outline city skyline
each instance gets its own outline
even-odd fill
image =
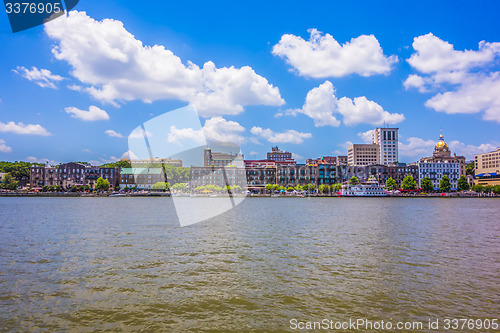
[[[246,159],[264,159],[271,145],[293,152],[296,160],[333,155],[345,155],[350,144],[371,142],[373,129],[379,127],[399,127],[399,162],[413,162],[432,153],[441,128],[452,152],[471,160],[478,154],[496,150],[500,143],[496,135],[500,122],[498,23],[494,20],[500,4],[486,0],[482,6],[444,2],[438,4],[427,2],[412,5],[395,3],[383,8],[369,2],[355,8],[348,4],[321,4],[324,8],[307,7],[298,2],[262,7],[265,3],[238,4],[215,9],[203,4],[156,4],[150,9],[131,2],[79,3],[74,11],[43,26],[12,35],[6,14],[0,21],[3,60],[0,69],[3,78],[0,93],[0,160],[40,162],[89,161],[97,165],[123,158],[127,151],[127,137],[134,128],[152,118],[188,104],[197,107],[206,138],[226,140],[240,145]],[[184,128],[178,134],[189,135],[189,129]]]

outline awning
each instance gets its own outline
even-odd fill
[[[497,173],[484,173],[476,175],[473,177],[496,177],[497,175]]]

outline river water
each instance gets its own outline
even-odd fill
[[[292,331],[291,321],[349,320],[422,321],[449,318],[491,319],[500,317],[500,201],[495,199],[399,198],[249,198],[234,209],[204,222],[180,228],[171,198],[0,198],[0,330],[7,331],[168,331]],[[211,200],[217,205],[218,198],[183,198],[189,200]]]

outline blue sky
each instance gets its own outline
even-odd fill
[[[346,154],[346,145],[365,141],[370,130],[385,124],[400,128],[400,161],[410,162],[431,154],[441,128],[453,152],[472,158],[473,154],[493,150],[500,146],[500,56],[500,3],[496,1],[421,1],[417,2],[387,1],[382,4],[371,1],[330,1],[174,2],[143,3],[128,1],[81,1],[68,17],[61,17],[44,26],[12,34],[5,12],[0,15],[1,62],[0,67],[0,160],[60,161],[83,160],[97,164],[118,159],[128,151],[128,135],[139,125],[168,111],[190,105],[197,107],[207,139],[231,141],[240,144],[246,158],[263,158],[272,145],[294,152],[299,158]],[[197,139],[199,129],[175,128],[168,138]]]

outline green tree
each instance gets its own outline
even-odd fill
[[[442,192],[449,192],[451,188],[451,184],[449,179],[448,176],[444,175],[440,181],[439,188]]]
[[[163,191],[167,190],[167,184],[164,182],[158,182],[154,184],[153,183],[152,189],[155,190],[159,190]]]
[[[295,191],[300,192],[302,192],[304,189],[302,185],[299,184],[294,187]]]
[[[15,180],[19,181],[23,179],[29,179],[30,175],[30,169],[31,165],[43,166],[44,164],[37,163],[23,162],[12,162],[2,161],[0,164],[0,172],[5,173],[9,173]]]
[[[166,174],[167,178],[170,183],[177,183],[188,182],[190,174],[190,168],[186,167],[176,167],[172,165],[166,164],[168,165],[163,165],[164,170]]]
[[[109,181],[108,179],[105,179],[101,177],[99,177],[96,182],[95,189],[97,190],[101,190],[106,191],[108,190],[110,186]]]
[[[275,184],[266,184],[265,189],[267,192],[271,192],[273,189],[273,185]]]
[[[206,188],[205,186],[204,186],[198,186],[193,190],[197,192],[201,192],[207,189]]]
[[[131,168],[132,166],[130,161],[125,159],[124,160],[116,161],[117,162],[107,163],[100,166],[101,167],[110,167],[127,168]]]
[[[494,185],[493,188],[493,192],[496,194],[500,194],[500,185]]]
[[[287,192],[293,192],[294,191],[294,187],[291,187],[291,186],[287,188]]]
[[[466,168],[466,175],[474,175],[475,163],[474,161],[467,163]]]
[[[473,185],[472,188],[473,191],[479,193],[483,192],[484,191],[484,187],[480,185]]]
[[[2,179],[1,189],[2,188],[8,190],[13,190],[17,189],[18,183],[10,173],[6,173]]]
[[[430,178],[428,177],[424,177],[421,182],[421,187],[423,191],[429,192],[433,190],[434,188],[434,186]]]
[[[78,189],[79,188],[75,185],[72,186],[70,191],[72,192],[76,192]]]
[[[407,175],[403,180],[402,185],[402,189],[407,190],[415,190],[416,188],[416,183],[414,179],[411,175]]]
[[[359,184],[359,181],[357,177],[356,176],[352,176],[350,179],[349,184],[354,185],[355,185]]]
[[[326,194],[330,193],[331,187],[327,184],[322,184],[318,186],[318,189],[320,193],[325,194],[326,192]]]
[[[334,191],[336,193],[340,191],[342,186],[341,184],[336,184],[332,185],[332,191]]]
[[[465,176],[463,174],[458,180],[457,187],[459,191],[465,191],[469,190],[470,186]]]
[[[311,192],[315,191],[316,187],[314,184],[310,183],[305,185],[304,186],[304,190],[309,191],[307,192]]]
[[[388,178],[385,184],[385,189],[390,191],[397,190],[398,188],[396,181],[391,177],[389,178]]]
[[[178,183],[174,184],[171,188],[173,190],[182,192],[186,192],[188,188],[187,187],[186,183]]]

